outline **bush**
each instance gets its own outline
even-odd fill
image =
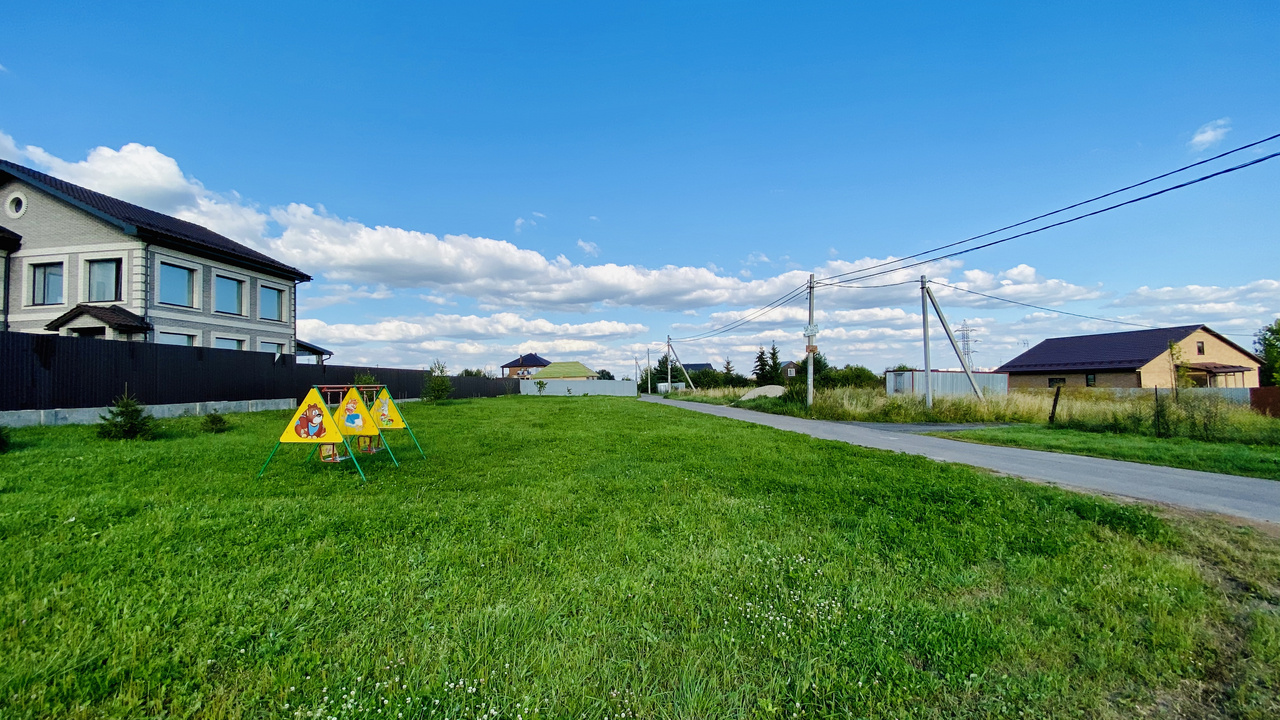
[[[208,414],[202,419],[202,428],[204,432],[218,434],[225,432],[231,429],[231,425],[225,417],[215,411]]]
[[[153,438],[157,429],[155,419],[146,413],[144,406],[127,393],[117,397],[113,406],[106,415],[100,415],[102,421],[97,430],[99,437],[114,440],[136,439],[145,440]]]
[[[452,392],[452,384],[447,374],[447,368],[444,362],[438,359],[433,362],[424,378],[424,384],[421,397],[425,400],[438,401],[447,399]]]
[[[376,375],[368,370],[360,370],[354,373],[353,382],[354,385],[375,385],[379,384]]]

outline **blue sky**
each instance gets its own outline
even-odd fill
[[[9,8],[0,38],[0,155],[130,200],[194,220],[297,264],[317,277],[300,295],[300,336],[336,350],[340,361],[417,367],[438,356],[454,367],[496,366],[527,350],[623,372],[651,341],[716,326],[780,295],[810,273],[831,274],[994,229],[1280,131],[1280,7],[1273,3],[1160,3],[984,4],[918,3],[906,9],[846,3],[808,4],[482,4],[435,8],[381,4],[46,4]],[[1027,302],[1147,324],[1206,322],[1223,332],[1250,333],[1280,313],[1279,159],[1161,198],[932,267],[928,274]],[[905,286],[877,291],[828,290],[819,294],[823,350],[837,364],[919,363],[919,294]],[[1124,329],[942,292],[950,318],[978,327],[980,365],[994,365],[1046,336]],[[681,351],[682,359],[748,362],[754,347],[773,341],[796,358],[802,351],[800,305]]]

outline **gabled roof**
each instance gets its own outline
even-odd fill
[[[712,363],[689,363],[682,366],[690,373],[705,370],[714,370]]]
[[[535,367],[544,368],[552,364],[551,362],[534,353],[530,353],[521,356],[516,359],[501,366],[502,369],[517,367]]]
[[[45,326],[46,330],[56,331],[78,317],[87,315],[101,322],[105,325],[120,333],[129,334],[149,332],[152,328],[151,324],[144,318],[118,305],[107,306],[91,305],[82,303],[77,305]]]
[[[0,182],[9,177],[23,181],[119,228],[127,234],[162,246],[293,280],[310,281],[309,275],[199,225],[168,216],[76,185],[35,170],[0,159]]]
[[[1137,370],[1168,350],[1170,343],[1179,342],[1202,328],[1251,358],[1257,357],[1204,325],[1189,325],[1176,327],[1047,339],[1000,367],[996,372],[1013,373],[1079,372],[1090,370]]]
[[[537,380],[564,378],[578,378],[583,377],[598,378],[598,374],[580,362],[571,361],[569,362],[557,362],[549,364],[532,377]]]

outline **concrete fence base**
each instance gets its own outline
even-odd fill
[[[235,413],[271,410],[294,410],[297,406],[297,400],[290,398],[279,399],[168,404],[147,406],[148,415],[158,418],[171,418],[189,415],[202,416],[212,412],[225,413]],[[6,411],[0,412],[0,426],[16,427],[35,426],[52,426],[74,424],[98,424],[109,407],[84,408]]]

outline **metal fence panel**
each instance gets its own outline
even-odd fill
[[[890,371],[885,373],[885,388],[888,395],[902,394],[915,395],[924,395],[925,372],[921,371]],[[973,395],[973,390],[965,373],[958,371],[940,371],[936,370],[931,373],[932,392],[934,396],[961,395]],[[1008,375],[1004,373],[990,373],[974,372],[973,376],[984,396],[1008,394]]]
[[[145,405],[205,402],[259,400],[292,397],[300,401],[312,385],[352,384],[357,372],[372,372],[395,398],[418,398],[427,372],[411,369],[299,364],[292,355],[198,347],[190,347],[0,331],[0,410],[34,410],[104,407],[127,390]],[[491,397],[518,392],[515,380],[454,377],[452,398]]]

